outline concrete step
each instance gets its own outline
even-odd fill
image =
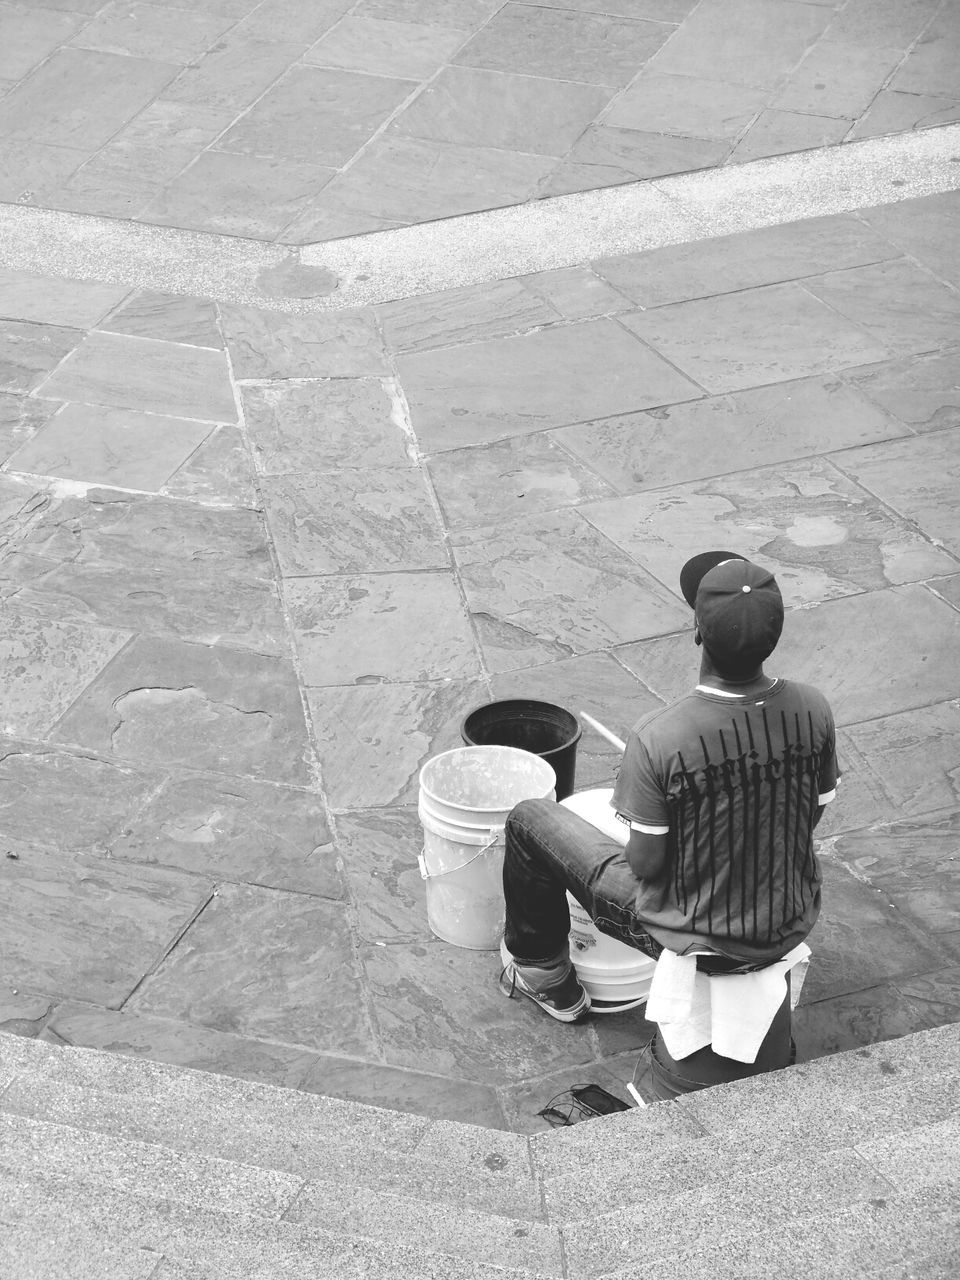
[[[303,1178],[230,1160],[177,1151],[164,1146],[111,1137],[95,1131],[27,1118],[18,1114],[0,1113],[0,1170],[28,1178],[57,1178],[93,1189],[100,1187],[131,1195],[149,1193],[152,1197],[215,1211],[255,1215],[350,1237],[400,1244],[413,1239],[436,1252],[462,1258],[480,1258],[506,1268],[532,1268],[552,1277],[563,1273],[558,1227],[480,1212],[464,1205],[442,1204],[360,1187],[348,1181]]]
[[[473,1209],[529,1222],[543,1217],[539,1187],[531,1168],[526,1137],[419,1117],[305,1093],[90,1050],[62,1048],[0,1034],[0,1111],[205,1157],[213,1157],[300,1177],[304,1181],[320,1178],[435,1203],[468,1204]]]
[[[945,1268],[960,1258],[960,1197],[957,1185],[936,1188],[913,1195],[891,1195],[817,1214],[757,1225],[751,1233],[732,1231],[699,1246],[664,1256],[652,1231],[644,1261],[644,1272],[663,1280],[776,1280],[849,1280],[853,1277],[873,1276],[885,1280],[931,1280],[938,1275],[955,1277],[959,1272]],[[634,1262],[625,1269],[603,1272],[603,1280],[636,1280],[639,1270]]]
[[[758,1169],[770,1169],[802,1155],[841,1150],[947,1120],[960,1114],[960,1076],[954,1064],[960,1043],[960,1027],[945,1027],[897,1041],[692,1094],[678,1101],[589,1122],[531,1140],[534,1163],[542,1177],[548,1217],[556,1221],[576,1221],[667,1194],[674,1194],[733,1179],[748,1178]]]
[[[506,1268],[438,1253],[416,1242],[381,1242],[241,1212],[224,1212],[141,1193],[122,1192],[65,1176],[23,1176],[0,1172],[4,1227],[0,1237],[0,1274],[22,1280],[188,1280],[344,1280],[511,1280],[530,1280],[545,1273],[518,1268]]]

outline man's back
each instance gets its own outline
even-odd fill
[[[702,688],[646,716],[630,734],[613,801],[618,813],[652,831],[668,829],[668,855],[662,877],[638,884],[637,910],[658,942],[682,953],[696,940],[737,959],[764,960],[781,956],[809,933],[819,913],[821,873],[813,850],[813,831],[818,807],[832,799],[837,783],[834,724],[825,697],[809,686],[778,679],[760,691],[740,698]]]

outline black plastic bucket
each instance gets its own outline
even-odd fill
[[[795,1046],[792,1039],[792,1015],[788,980],[787,993],[762,1043],[755,1063],[745,1063],[717,1055],[709,1045],[678,1061],[673,1059],[657,1033],[651,1045],[651,1066],[650,1085],[655,1100],[671,1100],[682,1094],[789,1066],[795,1059]]]
[[[470,711],[461,724],[461,737],[467,746],[506,746],[528,751],[541,757],[553,767],[557,777],[556,798],[559,802],[574,791],[577,747],[582,731],[578,718],[563,708],[549,703],[525,699],[512,699],[487,704]]]

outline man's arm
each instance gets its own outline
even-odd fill
[[[668,835],[664,833],[654,834],[638,830],[632,826],[626,848],[626,857],[631,870],[638,880],[655,880],[662,877],[666,868],[668,845]]]

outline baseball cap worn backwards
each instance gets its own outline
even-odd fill
[[[746,661],[762,662],[775,648],[783,628],[784,608],[780,589],[772,573],[742,558],[729,558],[708,569],[700,579],[696,592],[694,606],[699,631],[704,645],[716,659],[740,664]]]

